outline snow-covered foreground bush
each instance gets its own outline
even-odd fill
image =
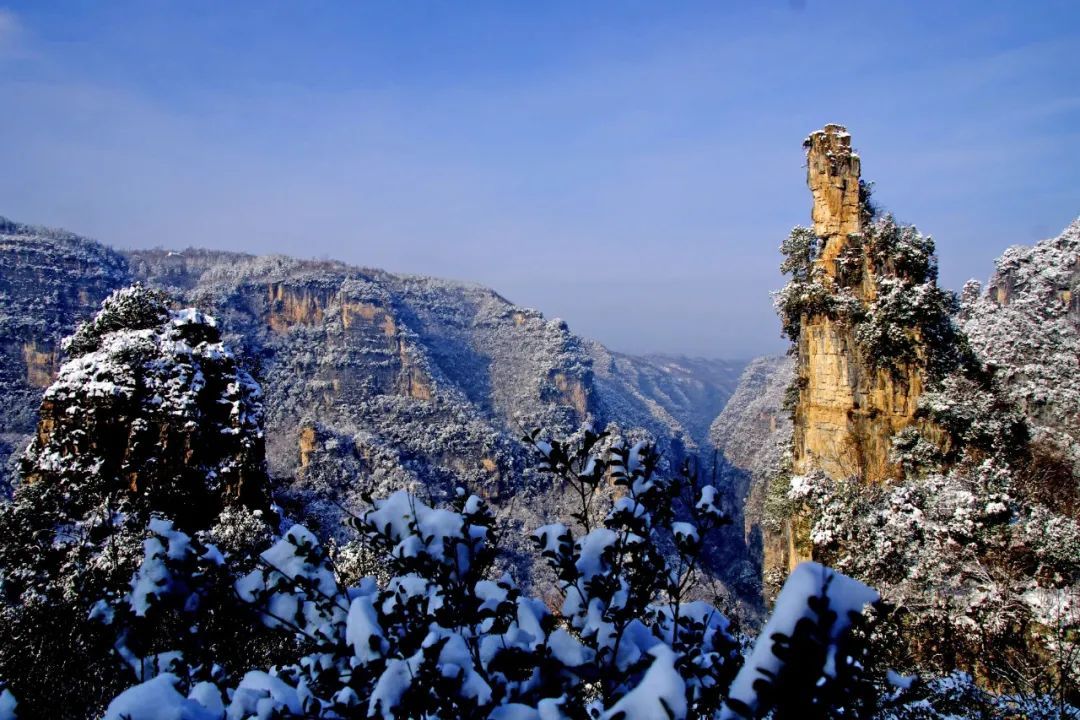
[[[645,447],[627,452],[629,494],[615,505],[602,524],[574,542],[565,526],[542,527],[534,536],[560,574],[562,609],[551,610],[541,600],[525,596],[509,577],[489,577],[494,548],[491,515],[479,497],[462,495],[447,508],[433,508],[403,490],[377,502],[354,522],[359,533],[382,553],[392,578],[382,586],[370,577],[351,587],[340,587],[330,559],[314,535],[295,524],[259,556],[257,567],[231,580],[239,602],[259,609],[262,624],[296,637],[296,654],[286,661],[250,671],[238,678],[215,677],[215,668],[190,662],[181,652],[162,652],[132,665],[142,682],[121,693],[108,707],[106,719],[297,717],[554,719],[579,718],[632,719],[754,717],[773,707],[790,707],[793,697],[810,703],[845,702],[860,668],[845,631],[877,595],[865,586],[811,563],[797,569],[748,665],[730,685],[743,660],[724,616],[703,601],[674,602],[670,594],[680,580],[679,560],[661,561],[655,532],[648,498],[662,483],[642,467]],[[134,617],[152,618],[159,607],[182,605],[197,623],[207,569],[225,562],[220,553],[173,529],[168,522],[155,521],[144,559],[125,596],[95,605],[94,615],[128,642]],[[685,547],[701,541],[696,525],[675,522],[676,542]],[[706,487],[698,518],[713,513]],[[731,684],[731,708],[722,704]]]
[[[562,573],[563,608],[552,610],[541,600],[524,595],[508,577],[489,578],[493,537],[490,515],[480,498],[462,495],[447,508],[434,508],[404,490],[376,502],[354,525],[382,554],[392,579],[381,585],[372,577],[342,588],[330,558],[311,532],[294,524],[259,556],[257,567],[231,578],[238,603],[258,609],[261,625],[295,637],[294,650],[271,663],[229,678],[217,665],[191,662],[182,652],[162,652],[133,666],[140,681],[114,698],[104,716],[110,720],[282,718],[490,718],[494,720],[626,720],[873,717],[897,720],[970,717],[1070,717],[1048,697],[1035,702],[989,696],[962,673],[927,682],[878,669],[867,641],[878,594],[863,584],[812,562],[797,566],[779,596],[772,616],[744,660],[722,614],[704,602],[686,602],[672,608],[662,592],[635,614],[627,613],[642,582],[630,554],[618,555],[618,544],[631,536],[610,513],[604,525],[571,542],[562,528],[544,527],[535,535]],[[196,623],[205,591],[205,569],[229,560],[159,521],[127,596],[96,605],[94,615],[123,638],[131,639],[131,616],[153,618],[158,608],[183,606]],[[651,553],[656,534],[633,538],[631,553]],[[630,510],[630,517],[645,518],[649,512]]]

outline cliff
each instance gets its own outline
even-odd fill
[[[976,352],[996,368],[998,378],[1009,395],[1026,414],[1037,441],[1048,443],[1062,451],[1076,468],[1080,468],[1080,292],[1080,223],[1078,219],[1056,237],[1044,240],[1032,246],[1012,246],[997,260],[995,272],[983,293],[978,283],[970,282],[966,288],[961,317],[963,328]]]
[[[724,480],[742,513],[741,533],[757,564],[775,565],[776,548],[764,544],[776,534],[766,532],[765,497],[769,482],[781,472],[790,446],[792,431],[790,411],[784,407],[785,396],[794,379],[794,360],[788,356],[756,358],[747,365],[731,398],[711,425],[709,438],[723,457]]]
[[[91,502],[101,497],[119,498],[118,507],[163,511],[187,526],[207,527],[226,505],[244,504],[252,508],[270,508],[263,446],[261,390],[222,344],[215,319],[193,310],[170,312],[162,295],[137,285],[111,294],[93,320],[81,325],[65,346],[71,359],[60,368],[57,378],[43,394],[36,434],[23,460],[22,475],[24,483],[60,487],[65,494]]]
[[[91,261],[64,279],[73,292],[103,275],[112,289],[135,279],[219,318],[224,340],[265,391],[266,463],[282,490],[282,501],[330,534],[338,530],[342,504],[360,503],[360,492],[384,493],[403,486],[422,487],[439,496],[461,486],[486,497],[504,520],[535,525],[563,511],[561,492],[534,473],[530,451],[518,442],[522,428],[541,427],[566,435],[588,421],[602,428],[613,422],[634,439],[650,437],[677,456],[708,451],[707,426],[726,402],[742,364],[675,358],[641,358],[617,353],[573,334],[565,323],[515,305],[489,289],[465,283],[396,274],[334,262],[236,254],[195,249],[135,251],[121,256],[93,242],[77,239],[86,252],[117,260],[121,271],[107,275]],[[39,242],[46,248],[39,264],[48,269],[55,236],[70,234],[47,231],[40,239],[17,227],[0,259],[19,269],[27,252],[22,245]],[[24,385],[30,408],[10,436],[9,451],[16,454],[31,433],[41,389]],[[65,318],[67,332],[95,311],[60,296],[56,316]],[[25,318],[38,322],[29,285],[14,292],[8,306],[26,303]],[[43,353],[45,335],[30,332],[18,336],[19,345],[31,343]],[[6,418],[12,394],[0,393],[0,418]],[[20,375],[29,368],[19,355]]]
[[[79,321],[91,316],[108,293],[128,281],[127,262],[120,254],[71,233],[16,223],[0,217],[0,397],[4,406],[0,409],[0,498],[4,495],[5,479],[16,474],[15,461],[35,428],[41,393],[53,380],[60,364],[59,341],[73,330]]]
[[[793,479],[819,475],[830,481],[873,485],[901,480],[906,470],[897,454],[897,440],[903,438],[903,456],[912,459],[912,448],[926,462],[955,461],[960,451],[952,430],[934,420],[931,408],[924,407],[929,386],[939,387],[946,376],[961,370],[955,381],[984,386],[988,376],[979,370],[967,342],[953,322],[959,303],[954,294],[937,286],[937,264],[933,240],[877,211],[870,200],[870,188],[860,180],[861,159],[851,150],[851,139],[842,126],[830,125],[806,138],[807,179],[813,198],[813,228],[795,228],[780,248],[785,256],[781,268],[792,279],[776,296],[776,304],[795,359],[795,376],[786,403],[792,412],[791,464],[771,482],[766,495],[773,523],[766,533],[765,547],[778,550],[766,559],[766,575],[776,579],[814,552],[809,532],[814,519],[796,512],[788,491]]]
[[[66,232],[16,223],[0,217],[0,402],[0,500],[9,492],[9,481],[18,474],[18,460],[36,426],[38,407],[43,390],[52,382],[60,364],[59,341],[74,329],[78,322],[91,316],[108,293],[128,281],[127,261],[121,255],[96,243]]]
[[[915,362],[885,368],[869,357],[857,339],[855,325],[828,312],[811,312],[802,317],[796,352],[799,395],[794,411],[793,468],[798,475],[817,468],[836,479],[856,476],[874,482],[896,474],[896,468],[889,463],[890,438],[913,422],[923,384],[923,375]],[[864,312],[877,297],[877,282],[895,273],[894,267],[878,266],[865,241],[866,209],[860,199],[860,158],[851,150],[851,138],[842,126],[829,125],[807,138],[807,182],[814,199],[812,211],[813,229],[822,244],[814,265],[831,294],[845,293],[847,302],[857,304],[856,312]]]
[[[905,610],[896,618],[894,655],[930,668],[962,667],[984,685],[1002,691],[1009,687],[1005,668],[1019,668],[1044,682],[1059,682],[1061,669],[1047,669],[1065,597],[1075,593],[1080,568],[1076,455],[1078,339],[1074,301],[1080,245],[1075,225],[1060,237],[1029,248],[1012,248],[1002,258],[986,295],[974,283],[965,288],[963,303],[939,286],[933,240],[876,212],[859,177],[860,163],[843,128],[830,125],[807,139],[808,183],[814,197],[813,228],[796,228],[783,243],[783,270],[792,280],[775,298],[785,333],[792,340],[797,373],[787,398],[793,418],[791,463],[770,479],[765,495],[764,577],[767,597],[799,559],[813,558],[876,587],[890,603]]]

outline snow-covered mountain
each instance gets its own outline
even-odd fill
[[[742,508],[743,528],[747,543],[757,555],[762,553],[761,525],[763,518],[765,491],[771,478],[778,474],[791,439],[792,429],[790,410],[784,407],[785,395],[794,378],[794,360],[789,356],[770,356],[753,359],[745,368],[735,391],[722,412],[710,426],[710,441],[725,457],[725,475],[737,505]]]
[[[0,218],[0,497],[4,494],[7,478],[15,476],[14,463],[35,428],[41,394],[50,383],[59,367],[58,341],[72,331],[78,322],[92,316],[108,293],[129,281],[127,262],[121,255],[103,246],[66,232],[22,225]]]
[[[135,281],[166,290],[183,303],[209,311],[221,320],[225,339],[265,389],[269,471],[290,489],[295,500],[328,523],[337,521],[340,493],[422,485],[437,493],[465,485],[526,522],[557,510],[559,493],[537,486],[518,438],[522,430],[540,426],[567,435],[589,420],[601,428],[615,422],[632,435],[650,436],[676,460],[684,453],[709,455],[707,428],[732,392],[743,363],[617,353],[573,334],[564,322],[515,305],[489,289],[470,284],[279,256],[265,257],[193,249],[119,252],[73,234],[0,220],[0,350],[5,355],[0,377],[0,459],[11,465],[33,431],[41,390],[51,382],[60,361],[59,339],[92,314],[108,292]],[[336,486],[362,476],[364,488]]]
[[[965,289],[962,313],[964,330],[978,354],[998,369],[998,376],[1012,397],[1024,410],[1037,438],[1067,451],[1073,463],[1080,463],[1080,219],[1056,237],[1044,240],[1032,246],[1013,246],[996,261],[996,270],[983,293],[977,282],[970,282]]]

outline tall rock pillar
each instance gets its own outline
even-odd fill
[[[860,204],[860,158],[851,150],[851,138],[843,126],[831,124],[809,136],[804,144],[807,149],[807,182],[813,196],[812,220],[815,233],[824,243],[818,262],[831,279],[835,277],[837,256],[846,245],[850,236],[862,233],[862,214]]]
[[[937,287],[933,243],[912,228],[900,228],[890,217],[875,220],[860,180],[861,163],[844,126],[828,125],[806,138],[807,182],[813,198],[812,217],[816,246],[807,247],[809,234],[797,229],[786,263],[793,281],[781,294],[785,330],[793,339],[796,358],[792,418],[792,473],[797,476],[820,472],[832,479],[873,483],[899,476],[901,469],[890,460],[893,437],[918,422],[921,434],[933,442],[948,443],[944,432],[916,416],[932,349],[923,339],[930,336],[940,343],[950,326],[946,301]],[[814,555],[810,535],[813,518],[803,509],[772,519],[764,535],[763,558],[767,588],[781,580],[797,563]]]
[[[802,318],[798,347],[797,380],[800,392],[794,415],[794,470],[798,475],[818,469],[835,479],[856,477],[869,482],[879,481],[898,471],[888,462],[892,435],[912,423],[922,386],[921,372],[914,365],[888,371],[863,356],[852,327],[823,313]],[[844,289],[865,306],[875,300],[877,275],[885,269],[874,268],[865,248],[864,210],[860,198],[860,158],[851,150],[851,137],[841,125],[829,125],[807,137],[807,181],[813,197],[812,218],[815,232],[822,242],[816,263],[829,290],[840,292],[839,259],[843,253],[847,264],[861,265],[858,272],[844,272],[858,279]]]

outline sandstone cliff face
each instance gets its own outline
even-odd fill
[[[49,345],[39,346],[35,339],[22,345],[22,355],[26,368],[26,381],[29,386],[43,389],[47,387],[54,378],[59,367],[59,353],[56,347]]]
[[[891,438],[914,421],[918,398],[922,391],[922,375],[913,366],[906,366],[899,372],[874,367],[863,355],[848,327],[826,317],[808,319],[798,345],[800,398],[795,411],[793,469],[798,475],[818,468],[835,479],[858,477],[873,483],[894,475],[898,471],[888,460]]]
[[[812,133],[804,143],[807,151],[807,182],[813,197],[812,217],[814,233],[825,242],[819,260],[823,270],[834,279],[837,274],[836,262],[842,250],[847,246],[849,236],[862,232],[862,212],[860,200],[860,158],[851,149],[851,137],[843,126],[829,124],[822,130]]]
[[[129,279],[127,263],[122,256],[97,244],[66,232],[19,224],[0,217],[0,395],[5,403],[0,418],[0,433],[17,438],[33,431],[42,390],[51,384],[59,367],[59,341],[73,330],[79,321],[93,314],[105,296]]]
[[[793,466],[798,475],[817,468],[834,478],[858,477],[874,482],[896,474],[888,459],[891,437],[913,422],[924,380],[914,363],[884,370],[863,353],[851,326],[821,313],[803,318],[797,346],[797,381],[800,393],[794,413]],[[860,159],[851,149],[850,137],[842,126],[829,125],[807,138],[808,183],[814,199],[812,214],[815,232],[823,243],[816,262],[827,285],[836,286],[846,264],[857,264],[860,280],[850,291],[854,301],[865,305],[876,298],[875,275],[890,272],[890,268],[875,268],[869,253],[860,251],[864,212],[860,198]]]

